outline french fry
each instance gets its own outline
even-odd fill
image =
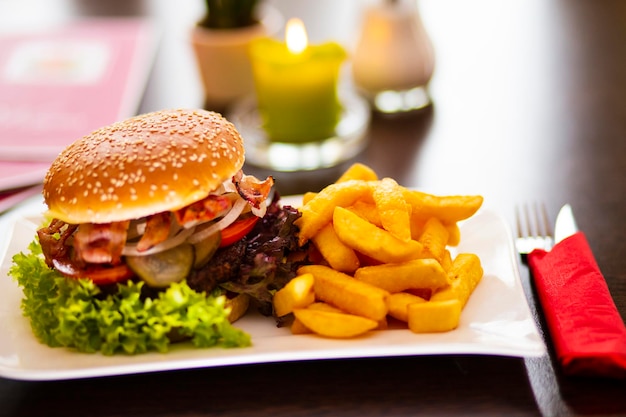
[[[313,192],[307,192],[303,195],[302,200],[302,205],[304,205],[308,203],[309,201],[315,197],[317,193]]]
[[[408,289],[403,292],[405,292],[418,296],[426,300],[430,300],[433,291],[430,289],[425,288],[422,288],[418,289]]]
[[[405,242],[411,240],[410,214],[411,208],[406,202],[404,196],[403,187],[400,187],[396,181],[390,178],[385,178],[375,184],[377,184],[373,190],[373,197],[375,204],[380,216],[382,227],[400,240]]]
[[[381,321],[387,314],[387,306],[385,300],[389,293],[381,289],[360,281],[346,274],[336,271],[331,268],[321,265],[308,265],[298,268],[298,274],[311,273],[314,277],[314,290],[316,299],[326,302],[348,313],[357,315],[369,318],[375,321]]]
[[[339,313],[343,313],[343,311],[329,304],[322,302],[314,302],[306,307],[307,309],[314,310],[325,311]],[[298,318],[294,316],[294,319],[291,325],[292,334],[308,334],[313,332],[301,322]]]
[[[461,236],[461,232],[459,227],[457,223],[453,223],[451,224],[446,224],[445,226],[448,231],[448,246],[457,246],[460,242]]]
[[[451,269],[452,265],[453,262],[451,253],[447,248],[444,252],[444,253],[440,262],[441,265],[443,269],[446,273]]]
[[[404,322],[408,322],[408,308],[409,304],[418,303],[424,303],[428,301],[421,297],[405,292],[398,292],[400,293],[391,294],[387,297],[388,315]]]
[[[308,334],[312,333],[312,331],[301,322],[298,318],[294,316],[294,319],[290,327],[291,333],[295,335]]]
[[[340,313],[345,313],[340,309],[335,307],[327,303],[321,302],[315,302],[308,306],[307,309],[325,311],[335,312]],[[387,329],[388,325],[386,317],[378,321],[378,325],[375,330],[380,330]]]
[[[453,258],[448,247],[460,244],[461,232],[458,223],[474,215],[482,205],[484,197],[476,195],[455,195],[439,196],[404,188],[391,178],[380,179],[370,167],[358,163],[351,166],[332,184],[316,193],[306,193],[303,197],[302,215],[295,223],[300,228],[299,242],[301,246],[310,240],[315,247],[310,253],[310,261],[321,264],[300,267],[298,273],[313,276],[314,303],[309,297],[302,305],[307,307],[296,307],[298,295],[288,290],[277,297],[280,312],[294,312],[291,330],[294,334],[314,333],[328,337],[354,337],[371,330],[388,328],[387,318],[394,318],[407,323],[410,330],[417,333],[450,331],[458,326],[461,313],[469,298],[482,278],[483,270],[477,255],[464,253]]]
[[[358,280],[375,286],[391,293],[396,293],[411,289],[418,289],[425,288],[433,290],[447,286],[449,282],[448,277],[438,261],[431,258],[425,259],[417,259],[403,263],[395,264],[388,263],[379,265],[362,267],[356,270],[354,277]]]
[[[425,224],[428,219],[424,218],[419,215],[413,215],[413,212],[410,219],[410,224],[411,236],[413,240],[419,240],[419,238],[422,234],[424,229]]]
[[[322,311],[326,311],[339,313],[343,313],[345,312],[336,307],[325,302],[316,301],[305,308],[309,309]]]
[[[333,338],[350,338],[358,336],[376,328],[378,325],[377,321],[360,316],[351,314],[333,312],[309,309],[296,309],[294,312],[295,317],[302,322],[305,327],[322,336]]]
[[[333,224],[336,232],[339,238],[344,244],[365,255],[380,262],[387,263],[399,263],[414,259],[420,258],[424,247],[417,241],[411,240],[405,242],[398,239],[386,230],[378,228],[347,209],[340,207],[336,207],[333,216]]]
[[[303,308],[311,304],[315,301],[315,295],[313,291],[314,279],[313,274],[301,274],[292,279],[282,288],[275,293],[273,297],[273,305],[275,314],[279,317],[292,313],[295,308]]]
[[[455,329],[459,324],[462,308],[460,300],[453,299],[444,301],[429,301],[425,303],[413,303],[408,305],[408,325],[410,330],[415,333],[422,333],[445,332]]]
[[[468,218],[475,214],[481,206],[483,202],[483,197],[479,195],[459,196],[437,196],[414,190],[404,188],[404,196],[407,202],[412,208],[412,216],[423,219],[427,219],[431,217],[437,217],[443,224],[451,224]]]
[[[435,217],[431,217],[424,225],[422,233],[418,241],[423,245],[426,253],[438,261],[441,261],[442,258],[446,249],[449,235],[448,229]]]
[[[454,260],[448,274],[451,279],[450,284],[446,287],[440,289],[431,296],[431,301],[459,300],[462,308],[465,306],[470,296],[482,278],[483,274],[483,269],[481,265],[479,257],[475,254],[471,253],[460,253]]]
[[[369,167],[361,163],[355,163],[348,168],[336,181],[336,183],[347,182],[345,181],[353,180],[374,181],[378,180],[377,174]]]
[[[337,236],[331,222],[320,230],[317,234],[312,237],[312,241],[324,258],[332,268],[338,271],[352,274],[359,266],[359,260],[353,249],[345,245]]]
[[[326,187],[318,193],[300,209],[302,216],[295,221],[295,225],[299,227],[299,244],[303,245],[316,234],[326,225],[330,223],[332,219],[334,210],[336,206],[345,207],[350,206],[356,201],[371,193],[371,189],[368,182],[357,180],[350,180],[344,182],[330,185]]]
[[[389,327],[387,319],[387,317],[385,317],[377,322],[377,327],[373,330],[387,330]]]
[[[352,205],[346,208],[374,225],[382,229],[382,224],[379,212],[374,204],[361,201],[357,201]]]

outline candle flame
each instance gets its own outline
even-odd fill
[[[291,18],[287,23],[285,34],[287,47],[291,52],[296,53],[300,53],[306,49],[308,42],[306,30],[303,23],[301,19],[295,18]]]

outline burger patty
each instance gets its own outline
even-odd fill
[[[279,196],[275,194],[274,201],[268,206],[266,214],[255,226],[247,236],[233,245],[219,249],[207,265],[193,272],[187,279],[188,285],[197,291],[211,291],[218,286],[227,291],[249,295],[261,313],[267,315],[272,315],[272,294],[296,276],[298,266],[308,262],[306,254],[307,249],[298,246],[297,227],[293,223],[302,214],[296,209],[289,206],[281,207],[278,203]]]
[[[240,267],[246,252],[246,240],[245,238],[225,248],[220,248],[206,265],[200,269],[192,271],[187,280],[188,285],[193,289],[199,292],[203,291],[208,293],[214,290],[219,284],[226,282],[239,275]]]

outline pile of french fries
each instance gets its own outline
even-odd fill
[[[457,328],[464,306],[484,274],[479,257],[471,253],[460,253],[453,258],[449,249],[460,242],[459,222],[473,216],[483,203],[483,196],[437,196],[405,188],[390,178],[379,178],[372,169],[362,164],[354,164],[335,182],[317,193],[304,194],[301,215],[297,222],[300,246],[312,241],[320,256],[320,263],[300,267],[296,277],[274,295],[273,303],[276,316],[295,315],[290,330],[295,334],[313,333],[330,338],[347,338],[359,336],[372,330],[388,328],[388,318],[405,324],[415,333],[445,332]]]

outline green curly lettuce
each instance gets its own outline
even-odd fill
[[[70,347],[82,352],[100,352],[106,356],[118,353],[135,354],[151,351],[167,352],[173,339],[188,339],[197,347],[243,347],[251,345],[250,335],[231,325],[228,319],[228,309],[224,308],[225,296],[195,292],[184,281],[172,285],[153,298],[141,296],[141,289],[145,283],[129,281],[125,284],[117,284],[118,290],[112,294],[105,294],[89,279],[68,279],[46,266],[39,243],[34,241],[29,245],[28,252],[15,254],[9,273],[16,279],[24,294],[21,306],[24,316],[29,319],[33,333],[43,343],[52,347]]]

